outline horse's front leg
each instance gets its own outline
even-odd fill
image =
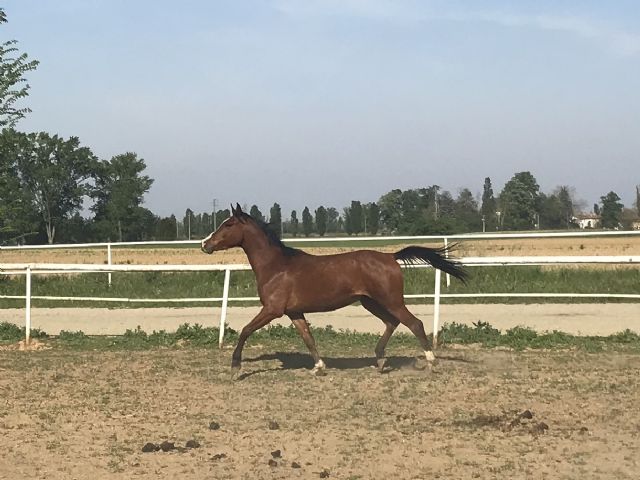
[[[252,333],[268,324],[273,320],[283,315],[283,313],[276,313],[274,310],[263,307],[259,313],[243,328],[240,334],[238,342],[232,356],[232,369],[239,370],[241,366],[242,352],[245,343],[247,339]]]

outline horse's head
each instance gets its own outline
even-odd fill
[[[219,250],[225,250],[231,248],[236,247],[241,245],[244,237],[244,232],[248,217],[241,209],[238,203],[235,208],[231,205],[232,215],[222,223],[216,231],[212,233],[201,242],[201,248],[203,252],[209,254]]]

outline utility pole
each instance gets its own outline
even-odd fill
[[[213,231],[215,232],[217,229],[217,218],[216,212],[217,200],[215,197],[213,200],[213,224],[214,226]]]

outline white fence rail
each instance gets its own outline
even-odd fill
[[[250,270],[250,265],[108,265],[80,264],[54,264],[48,263],[14,264],[0,264],[0,274],[19,275],[26,275],[25,296],[0,295],[0,299],[25,299],[25,340],[29,342],[31,326],[31,299],[59,301],[90,301],[134,303],[176,303],[221,302],[220,330],[219,345],[222,347],[228,302],[258,301],[259,297],[228,297],[231,271]],[[225,271],[222,297],[200,298],[146,299],[123,298],[48,296],[34,296],[31,292],[33,274],[108,272],[201,272],[204,271]],[[465,266],[473,267],[490,266],[519,266],[605,264],[616,265],[640,265],[640,256],[555,256],[549,257],[533,256],[507,257],[467,257],[460,260]],[[404,298],[434,298],[433,335],[434,347],[437,343],[437,334],[440,322],[440,298],[479,298],[498,297],[511,298],[515,297],[530,298],[610,298],[640,300],[640,294],[613,294],[595,293],[591,294],[569,293],[489,293],[441,294],[441,271],[435,268],[435,286],[433,294],[407,294]]]
[[[446,248],[450,241],[481,240],[537,238],[563,238],[633,236],[640,236],[640,231],[613,231],[591,230],[573,230],[558,232],[531,232],[509,233],[477,233],[453,235],[394,236],[386,236],[360,237],[356,236],[338,237],[288,238],[283,241],[288,244],[344,242],[385,242],[410,241],[423,242],[427,241],[442,242]],[[178,240],[174,241],[148,241],[126,242],[109,242],[43,245],[0,246],[0,251],[26,250],[106,248],[106,259],[107,265],[112,265],[112,248],[151,246],[168,247],[182,245],[200,245],[201,240]],[[446,286],[450,287],[450,275],[446,273]],[[112,278],[110,270],[108,274],[108,284],[111,285]]]

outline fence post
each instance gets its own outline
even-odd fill
[[[448,259],[449,257],[448,246],[448,238],[446,237],[444,237],[445,257],[446,258]],[[446,276],[446,287],[449,288],[451,280],[450,279],[450,274],[447,273]]]
[[[25,345],[28,345],[30,341],[31,319],[31,266],[27,266],[26,273],[26,289],[25,296],[26,302],[25,306],[26,310],[25,325]]]
[[[226,317],[229,291],[230,276],[231,270],[227,268],[225,270],[225,274],[223,288],[223,296],[222,301],[220,321],[219,330],[219,348],[222,348],[224,335]]]
[[[439,328],[440,306],[440,295],[441,287],[440,289],[441,279],[441,272],[439,269],[435,269],[435,280],[434,303],[433,326],[433,349],[437,348],[437,336]]]
[[[110,267],[112,264],[111,243],[107,243],[107,263]],[[112,274],[110,271],[108,274],[108,286],[111,287],[112,281]]]

